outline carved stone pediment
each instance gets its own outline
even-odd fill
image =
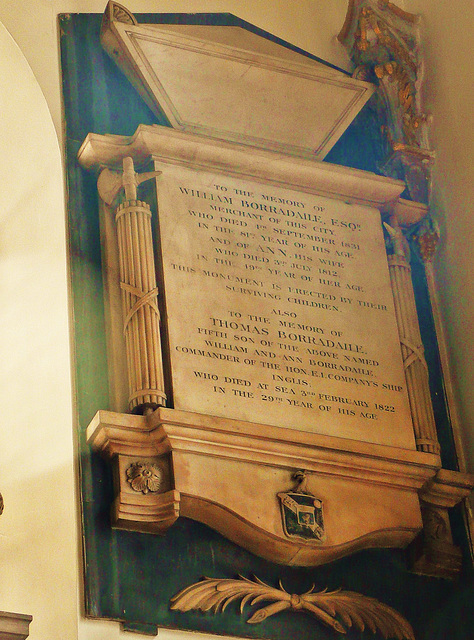
[[[180,130],[254,146],[323,159],[373,93],[374,87],[370,83],[352,78],[342,71],[329,64],[293,51],[241,27],[192,25],[138,24],[133,15],[115,2],[109,2],[104,19],[101,37],[103,45],[117,64],[126,74],[155,113],[164,113],[173,127]]]

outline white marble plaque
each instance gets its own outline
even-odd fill
[[[178,167],[162,166],[163,173],[158,182],[159,230],[163,271],[174,407],[183,410],[405,448],[415,447],[380,217],[376,209],[255,182]]]

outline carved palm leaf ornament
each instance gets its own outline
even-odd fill
[[[344,634],[353,626],[362,631],[368,629],[375,633],[380,633],[384,639],[415,640],[413,630],[408,621],[394,609],[373,598],[351,591],[339,590],[314,592],[314,586],[308,591],[300,595],[288,593],[283,587],[280,580],[279,589],[271,587],[256,577],[252,580],[239,576],[239,579],[220,579],[206,578],[187,587],[171,598],[170,608],[183,612],[198,610],[202,612],[210,611],[216,614],[224,611],[231,602],[241,599],[240,612],[242,613],[246,604],[254,605],[267,601],[271,603],[254,612],[247,622],[252,625],[261,622],[273,615],[285,610],[297,611],[310,614],[318,620],[338,632]]]

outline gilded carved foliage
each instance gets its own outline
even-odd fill
[[[388,176],[405,180],[411,196],[416,201],[427,202],[429,198],[430,170],[433,155],[428,149],[426,117],[421,108],[420,92],[423,70],[418,29],[418,16],[406,12],[386,0],[351,0],[345,24],[338,38],[343,43],[357,68],[355,73],[358,78],[362,75],[378,84],[378,106],[384,121],[383,129],[386,138],[388,151],[386,162],[381,169]]]
[[[427,216],[423,221],[418,228],[416,232],[412,235],[424,263],[429,263],[433,260],[440,238],[440,230],[436,221],[431,216]]]
[[[353,0],[349,10],[350,20],[339,34],[339,38],[348,49],[351,57],[355,64],[370,69],[383,87],[392,112],[387,134],[391,136],[393,144],[402,143],[412,146],[423,147],[423,134],[421,126],[426,119],[418,107],[417,92],[422,69],[417,26],[417,17],[400,10],[391,3],[374,0]]]
[[[318,620],[335,631],[344,634],[353,626],[362,631],[369,629],[374,633],[380,632],[385,639],[392,638],[399,640],[414,640],[413,628],[404,617],[392,608],[375,599],[356,592],[339,590],[330,592],[326,590],[315,593],[313,588],[301,595],[288,593],[281,584],[279,589],[271,587],[257,578],[251,580],[240,576],[239,579],[217,579],[207,578],[184,589],[171,599],[170,608],[184,612],[194,610],[217,613],[223,612],[232,601],[241,599],[240,610],[241,614],[246,604],[254,605],[266,601],[271,603],[256,610],[247,621],[251,625],[261,622],[269,617],[286,610],[310,614]]]

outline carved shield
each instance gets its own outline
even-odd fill
[[[294,492],[282,492],[277,494],[281,502],[281,506],[284,532],[287,536],[322,542],[325,540],[325,536],[323,516],[323,506],[322,501],[310,494]]]

